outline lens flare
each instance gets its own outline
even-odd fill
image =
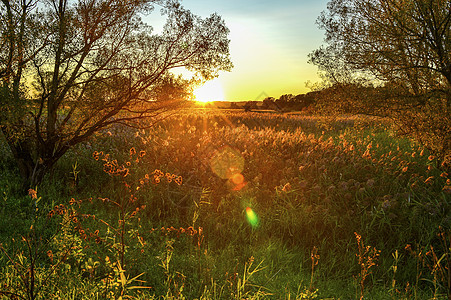
[[[245,187],[246,185],[245,179],[241,172],[243,171],[245,162],[241,152],[228,146],[226,146],[219,150],[215,152],[215,153],[210,160],[210,166],[213,172],[218,176],[224,179],[228,179],[228,187],[235,191],[239,191]]]
[[[244,168],[244,159],[240,152],[227,146],[222,149],[216,152],[213,156],[210,161],[210,165],[213,172],[220,177],[224,179],[232,179],[233,176],[242,172]]]
[[[247,183],[246,184],[244,176],[240,173],[235,173],[229,180],[230,185],[232,190],[237,191],[239,191],[245,187]]]
[[[237,173],[235,174],[231,177],[231,181],[236,185],[240,185],[244,183],[244,177],[241,173]]]
[[[258,226],[259,220],[258,222],[258,217],[254,211],[249,207],[247,207],[246,210],[246,215],[247,219],[251,226],[255,228],[256,227]]]

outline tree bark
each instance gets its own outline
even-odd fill
[[[53,157],[45,159],[40,158],[39,155],[33,155],[35,150],[32,143],[27,140],[11,137],[3,127],[2,130],[17,166],[19,174],[22,180],[22,192],[27,193],[30,188],[35,189],[41,183],[45,176],[52,168],[55,163],[58,159]],[[39,156],[36,158],[32,157],[34,156]]]
[[[19,174],[22,179],[22,189],[24,192],[31,188],[31,184],[30,179],[33,173],[34,168],[34,164],[32,156],[29,150],[28,142],[20,141],[13,141],[3,129],[2,131],[5,136],[10,149],[13,155],[15,161],[18,168]]]

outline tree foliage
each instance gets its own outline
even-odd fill
[[[176,104],[188,94],[189,82],[169,71],[175,68],[184,68],[194,72],[195,78],[211,79],[221,70],[230,70],[228,30],[222,18],[215,13],[203,19],[181,6],[177,0],[0,0],[0,126],[18,164],[22,177],[32,186],[40,182],[43,176],[69,148],[87,139],[96,132],[114,123],[120,123],[138,127],[145,125],[139,121],[144,118],[154,118],[163,111],[174,108]],[[141,18],[156,9],[160,9],[167,20],[162,32],[157,34]]]
[[[396,122],[401,133],[411,135],[442,158],[444,164],[451,164],[451,0],[333,0],[328,3],[327,10],[320,15],[317,21],[320,28],[326,30],[325,45],[310,53],[310,62],[318,66],[328,86],[335,85],[339,98],[346,98],[348,105],[352,105],[355,111],[391,117]]]
[[[290,94],[282,94],[277,100],[273,97],[266,97],[262,102],[262,107],[265,109],[269,109],[283,111],[301,111],[309,109],[315,103],[318,92],[308,92],[310,93],[296,95]]]

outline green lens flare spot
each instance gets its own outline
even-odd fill
[[[246,210],[246,215],[247,219],[251,226],[255,228],[256,227],[258,226],[259,220],[258,222],[258,217],[254,211],[249,207],[247,207]]]

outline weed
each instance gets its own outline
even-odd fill
[[[361,235],[355,233],[356,238],[358,247],[358,252],[356,255],[358,259],[358,263],[360,268],[360,272],[356,279],[359,285],[360,289],[360,300],[364,299],[365,283],[366,278],[371,274],[370,268],[375,266],[380,253],[380,251],[375,248],[371,246],[365,246],[363,241]]]

